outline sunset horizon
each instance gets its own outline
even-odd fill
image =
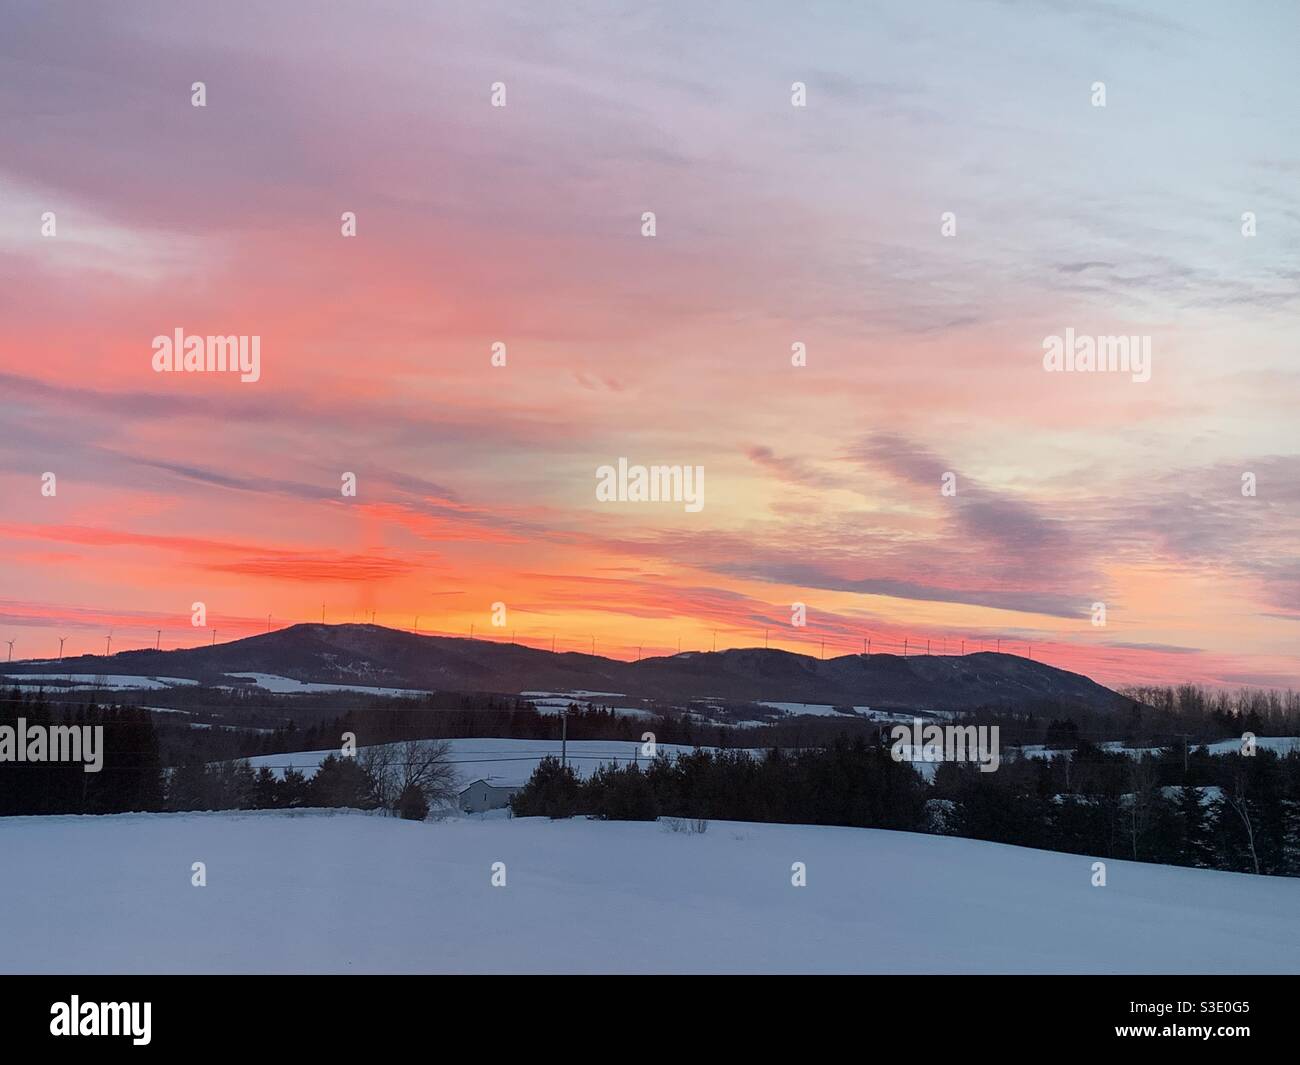
[[[1267,9],[1244,28],[1250,49],[1220,49],[1224,13],[1192,8],[1176,18],[1120,10],[943,6],[942,24],[894,9],[868,21],[836,8],[747,20],[724,8],[685,19],[394,4],[372,21],[335,13],[126,4],[108,11],[26,7],[11,12],[1,46],[9,153],[0,166],[5,333],[0,339],[0,648],[16,662],[117,650],[203,646],[324,619],[583,651],[620,659],[764,645],[811,656],[995,647],[1118,686],[1300,687],[1300,434],[1296,421],[1300,222],[1292,204],[1300,100],[1279,90],[1290,64],[1285,10]],[[672,500],[636,496],[636,467],[675,469]],[[1055,57],[1037,47],[1046,39],[1074,42]]]

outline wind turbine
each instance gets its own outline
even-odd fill
[[[8,661],[12,662],[12,653],[14,644],[16,641],[16,639],[11,639],[7,641],[9,649]]]
[[[63,656],[64,646],[67,637],[59,637],[60,648],[59,655],[60,662]]]

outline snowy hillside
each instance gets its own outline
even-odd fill
[[[543,758],[549,756],[560,759],[562,747],[560,740],[484,738],[448,739],[451,750],[450,760],[462,785],[480,778],[499,786],[524,785]],[[638,760],[643,767],[647,764],[647,758],[639,754],[641,745],[637,743],[603,740],[570,740],[567,745],[567,760],[579,777],[586,777],[603,764],[625,765]],[[252,767],[272,766],[277,777],[282,777],[285,766],[291,766],[311,778],[323,760],[338,750],[326,750],[256,756],[248,759]],[[696,748],[681,745],[659,744],[657,750],[671,757],[681,753],[688,753]]]
[[[824,972],[1259,972],[1300,970],[1300,881],[1109,861],[1107,888],[1090,887],[1091,859],[952,838],[844,828],[713,823],[703,835],[674,834],[658,824],[518,819],[411,822],[353,813],[310,812],[0,818],[0,970],[8,972]],[[207,887],[191,887],[191,863],[206,862]],[[791,863],[807,863],[807,887],[791,886]],[[506,887],[490,886],[491,866],[506,863]]]

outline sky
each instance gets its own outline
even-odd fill
[[[120,3],[0,3],[0,639],[17,659],[92,652],[225,641],[301,621],[363,622],[623,657],[767,645],[813,654],[1003,649],[1112,683],[1298,686],[1300,642],[1300,10],[1295,4],[943,3],[830,4]],[[260,337],[260,375],[155,372],[153,339],[175,333]],[[597,468],[619,462],[704,468],[705,505],[597,499]],[[1045,370],[1045,338],[1073,335],[1147,337],[1151,376]]]

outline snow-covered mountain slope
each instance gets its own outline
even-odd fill
[[[713,823],[703,835],[673,833],[660,824],[507,819],[415,823],[356,813],[263,813],[0,818],[0,970],[8,972],[836,972],[923,973],[1090,972],[1226,973],[1300,971],[1300,881],[1108,861],[1108,887],[1091,887],[1091,858],[950,838],[845,828]],[[206,863],[207,887],[191,887],[191,865]],[[806,863],[807,887],[790,884],[794,862]],[[493,863],[505,865],[506,887],[491,886]]]

